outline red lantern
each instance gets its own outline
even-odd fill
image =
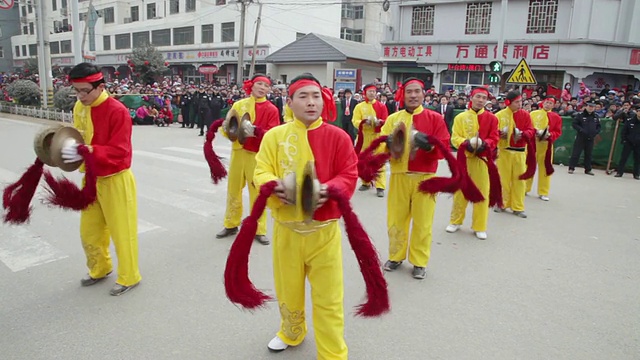
[[[25,73],[29,73],[29,69],[25,69]]]
[[[169,62],[165,61],[164,65],[168,67],[169,66]]]
[[[120,74],[120,72],[119,71],[115,71],[114,74],[114,75],[119,76]]]
[[[144,64],[144,65],[148,66],[149,65],[149,61],[145,61]]]

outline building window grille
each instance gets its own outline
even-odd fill
[[[72,53],[72,51],[71,40],[65,40],[60,42],[60,53],[64,54],[71,53]]]
[[[131,22],[139,21],[140,17],[139,14],[139,6],[133,6],[130,8],[131,18]]]
[[[171,44],[171,33],[170,29],[163,29],[161,30],[156,30],[152,31],[152,45],[157,46],[170,46]]]
[[[147,4],[147,19],[155,19],[157,15],[156,12],[156,4],[154,3],[151,3]]]
[[[115,35],[115,45],[116,49],[130,49],[131,47],[131,36],[130,32],[125,34],[119,34]]]
[[[51,42],[49,43],[50,49],[50,53],[53,54],[59,54],[60,52],[60,43],[58,42]]]
[[[491,2],[475,2],[467,4],[465,34],[472,35],[489,34],[491,22],[492,4]]]
[[[149,33],[150,32],[147,31],[143,32],[136,32],[132,34],[132,43],[134,48],[141,47],[143,47],[149,44]]]
[[[170,0],[170,14],[178,14],[179,12],[179,0]]]
[[[185,9],[186,12],[194,12],[196,9],[196,1],[194,0],[186,0],[186,4]]]
[[[104,9],[104,23],[106,24],[113,23],[115,22],[114,9],[113,7],[109,7]]]
[[[201,38],[202,36],[201,42],[204,43],[213,43],[214,41],[213,24],[210,24],[206,25],[202,25],[201,28]]]
[[[558,0],[530,0],[528,12],[527,33],[532,34],[538,34],[555,33],[558,8]]]
[[[435,14],[434,6],[413,6],[412,16],[411,35],[416,36],[433,35],[434,29],[434,12]]]
[[[103,50],[111,50],[111,39],[110,35],[107,35],[103,36]]]
[[[230,22],[226,23],[222,23],[221,26],[221,42],[231,42],[235,41],[235,23],[233,22]]]
[[[173,28],[173,45],[183,45],[194,44],[194,27],[193,26],[189,27]]]

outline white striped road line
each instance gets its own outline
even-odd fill
[[[173,156],[169,155],[165,155],[141,150],[134,150],[134,157],[137,156],[166,161],[172,162],[185,165],[208,169],[208,165],[204,159],[204,155],[202,160],[196,160]]]
[[[5,186],[18,180],[20,175],[17,174],[3,168],[0,168],[0,182],[2,190]],[[160,226],[152,223],[142,219],[138,218],[138,235],[159,229],[165,230]],[[38,201],[37,198],[43,195],[47,194],[43,187],[40,185],[34,197],[34,200],[32,200],[32,204],[37,204]],[[74,218],[79,219],[80,217],[80,212],[73,211],[68,213]]]
[[[40,123],[27,121],[16,120],[5,118],[0,117],[0,121],[1,121],[18,125],[30,126],[35,127],[43,127],[43,128],[47,127],[47,124]]]
[[[0,259],[11,271],[16,272],[32,267],[60,260],[68,257],[68,256],[25,228],[17,226],[12,228],[10,232],[3,231],[3,235],[0,239]]]
[[[165,147],[161,149],[163,150],[191,154],[203,156],[204,158],[204,153],[202,149],[198,150],[179,147]],[[214,150],[218,155],[223,154],[228,154],[232,151],[231,147],[218,146],[214,146]]]
[[[149,201],[155,202],[201,216],[207,218],[213,217],[214,213],[213,209],[217,207],[215,204],[207,201],[201,200],[197,198],[185,195],[177,194],[170,191],[162,190],[151,187],[146,186],[139,188],[138,195],[139,197]]]

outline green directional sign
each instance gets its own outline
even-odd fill
[[[502,63],[498,61],[494,61],[490,63],[490,71],[492,72],[501,73],[503,68]]]

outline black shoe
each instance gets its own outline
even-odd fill
[[[83,278],[81,280],[81,286],[85,287],[93,285],[107,278],[112,272],[113,271],[109,271],[104,277],[98,278],[93,278],[89,275],[88,274]]]
[[[127,286],[121,285],[116,283],[112,289],[110,291],[110,295],[115,296],[119,296],[138,286],[139,282],[133,285],[129,286]]]
[[[254,240],[258,241],[260,244],[264,245],[268,245],[271,243],[265,235],[256,235],[254,238]]]
[[[362,191],[366,191],[370,189],[370,186],[366,185],[361,185],[359,189],[357,190]]]
[[[574,173],[574,169],[569,169],[568,172],[569,174],[573,174]]]
[[[384,189],[375,189],[377,190],[376,192],[376,196],[380,198],[384,197]]]
[[[402,263],[402,261],[398,262],[389,260],[384,264],[383,269],[386,271],[393,271],[397,269]]]
[[[203,136],[205,135],[201,132],[198,136]]]
[[[427,268],[423,267],[414,266],[414,268],[412,274],[413,278],[422,280],[426,278],[426,269]]]
[[[618,173],[613,177],[617,177],[618,178],[623,176],[623,174],[622,173]]]
[[[640,180],[640,175],[635,175],[634,178],[636,180]]]
[[[223,230],[216,234],[216,238],[220,239],[223,238],[237,234],[238,230],[238,227],[233,227],[235,228],[224,228]]]
[[[595,175],[590,169],[589,171],[585,171],[586,176],[587,175],[593,176]]]

